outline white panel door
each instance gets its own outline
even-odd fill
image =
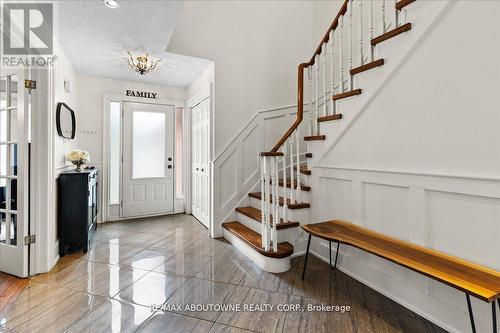
[[[191,128],[192,132],[192,184],[192,214],[209,229],[209,139],[209,100],[208,98],[192,108],[192,124]]]
[[[28,272],[28,246],[24,246],[24,238],[28,230],[28,207],[29,203],[28,190],[28,165],[29,161],[28,150],[28,123],[29,119],[27,115],[29,102],[29,92],[24,88],[25,70],[1,70],[0,75],[0,270],[21,277],[26,277]]]
[[[140,103],[124,102],[123,139],[123,166],[122,217],[136,217],[174,212],[174,207],[174,113],[174,106]]]

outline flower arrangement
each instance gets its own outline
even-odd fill
[[[67,154],[67,160],[71,162],[73,164],[77,166],[76,171],[83,171],[82,165],[86,163],[86,162],[90,160],[88,152],[83,150],[76,149],[71,151]]]

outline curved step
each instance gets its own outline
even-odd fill
[[[293,253],[293,245],[287,242],[278,243],[278,252],[266,251],[262,248],[261,235],[240,223],[236,221],[232,222],[222,223],[222,227],[229,232],[237,237],[252,248],[260,254],[266,257],[273,258],[285,258],[291,256]]]
[[[288,198],[287,203],[288,209],[296,209],[309,208],[311,204],[302,202],[300,203],[292,203]],[[253,198],[257,199],[262,200],[262,197],[261,192],[252,192],[248,194],[248,195]],[[279,205],[282,206],[284,205],[284,199],[283,197],[279,197]],[[271,203],[272,201],[273,200],[271,196]]]
[[[261,210],[251,206],[247,206],[245,207],[241,207],[235,208],[236,212],[243,214],[248,217],[260,223],[262,222],[262,212]],[[280,223],[276,225],[276,229],[279,230],[296,227],[300,226],[300,222],[293,222],[289,221],[285,223],[281,217],[280,219]],[[271,225],[273,222],[273,217],[271,214]]]

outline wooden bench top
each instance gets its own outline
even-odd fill
[[[314,236],[330,241],[335,241],[353,246],[378,256],[442,282],[487,302],[493,302],[500,297],[500,272],[433,250],[414,244],[384,235],[344,221],[334,220],[326,222],[301,226],[304,230]]]

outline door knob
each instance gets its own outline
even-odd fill
[[[199,168],[196,168],[196,171],[199,171]]]
[[[172,165],[168,165],[168,169],[171,169],[172,167]]]
[[[168,157],[168,161],[172,161],[172,157]]]
[[[202,167],[201,171],[203,172],[204,170]]]

